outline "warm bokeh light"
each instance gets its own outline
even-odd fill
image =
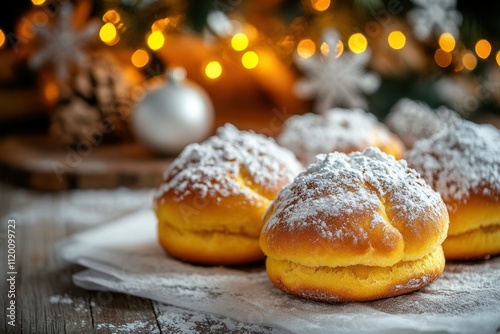
[[[102,18],[103,22],[110,22],[114,24],[118,24],[116,23],[120,22],[121,18],[117,11],[112,9],[110,10],[109,10],[104,14]]]
[[[330,49],[327,43],[325,42],[323,42],[320,47],[320,50],[323,55],[328,56],[330,53]]]
[[[360,33],[356,33],[352,35],[351,35],[348,41],[348,45],[351,51],[355,53],[360,53],[364,52],[367,48],[367,41],[366,37],[362,34]]]
[[[464,67],[462,63],[460,62],[455,62],[454,67],[454,72],[460,72],[464,70]]]
[[[2,48],[4,46],[6,38],[4,33],[3,30],[0,29],[0,48]]]
[[[344,49],[344,45],[341,40],[337,43],[336,52],[335,58],[337,58],[343,53]]]
[[[335,58],[337,58],[342,54],[344,50],[344,46],[342,42],[340,41],[337,42],[335,53]],[[320,51],[326,56],[328,56],[330,53],[330,49],[327,43],[325,42],[323,42],[320,47]]]
[[[149,55],[147,51],[143,49],[138,49],[133,53],[131,57],[131,61],[134,66],[138,68],[141,68],[147,65],[150,59]]]
[[[304,39],[299,42],[297,47],[297,51],[300,57],[305,59],[310,57],[315,53],[316,47],[314,43],[311,39]]]
[[[500,65],[500,51],[498,51],[496,55],[496,61],[499,67]]]
[[[100,38],[105,44],[109,45],[113,45],[117,43],[119,39],[118,36],[116,27],[111,23],[109,22],[104,24],[101,28],[99,32],[99,36]]]
[[[449,33],[444,33],[440,35],[438,42],[441,49],[446,52],[450,52],[454,50],[456,43],[455,39],[453,35]]]
[[[249,40],[251,41],[255,40],[258,36],[259,34],[257,29],[254,25],[250,24],[245,24],[244,28],[243,29]]]
[[[47,0],[31,0],[32,3],[37,6],[43,5],[46,1]]]
[[[222,68],[221,64],[217,61],[210,61],[205,67],[205,75],[210,79],[215,79],[221,76],[222,72]]]
[[[154,31],[148,36],[147,40],[147,44],[150,49],[155,51],[160,49],[164,44],[165,40],[163,33],[160,31]]]
[[[242,61],[243,66],[248,69],[252,69],[254,68],[258,65],[259,59],[259,58],[256,52],[252,51],[247,51],[242,57],[241,61]]]
[[[312,8],[319,12],[324,11],[328,9],[331,3],[331,1],[329,0],[311,0],[311,2]]]
[[[404,34],[400,31],[394,31],[389,34],[388,38],[388,42],[391,48],[398,50],[402,49],[405,46],[406,42],[406,38]]]
[[[491,45],[487,40],[483,39],[481,39],[476,43],[475,48],[476,53],[480,58],[485,59],[490,55],[491,51]]]
[[[231,44],[234,50],[238,51],[242,51],[246,49],[248,47],[249,41],[249,40],[246,34],[242,33],[238,33],[234,35],[231,40]]]
[[[437,49],[434,55],[435,63],[436,61],[437,65],[444,68],[450,65],[452,60],[452,55],[449,53],[441,49]]]
[[[170,22],[170,20],[169,18],[166,18],[157,20],[152,24],[151,29],[153,31],[162,31],[166,29],[164,28],[167,28]]]
[[[59,85],[54,82],[50,82],[44,86],[43,91],[46,101],[47,101],[51,104],[56,102],[59,96]]]
[[[465,68],[469,70],[474,70],[477,64],[477,60],[475,56],[470,52],[468,52],[464,54],[462,58],[462,62]]]

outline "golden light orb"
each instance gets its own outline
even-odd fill
[[[441,67],[445,68],[451,64],[452,59],[452,55],[449,53],[441,49],[437,49],[434,55],[434,59],[437,65]]]
[[[252,69],[256,67],[257,66],[259,62],[259,58],[256,52],[252,51],[248,51],[244,53],[241,60],[244,67],[248,69]]]
[[[316,47],[314,43],[311,39],[303,39],[298,43],[297,47],[297,51],[300,57],[306,59],[310,57],[315,53]]]
[[[162,32],[160,31],[154,31],[148,36],[147,40],[147,44],[150,49],[154,51],[158,50],[163,46],[165,42],[165,38]]]
[[[108,45],[115,45],[119,40],[118,33],[116,28],[115,25],[110,22],[106,22],[101,28],[99,32],[99,36],[102,42],[103,42]]]
[[[475,56],[471,53],[473,52],[467,52],[463,55],[462,60],[462,62],[465,68],[469,70],[474,70],[477,64],[477,60]]]
[[[149,55],[147,51],[143,49],[138,49],[133,53],[131,57],[131,61],[134,66],[138,68],[142,68],[148,64],[150,59]]]
[[[393,31],[389,34],[388,38],[388,42],[391,48],[398,50],[402,49],[405,46],[406,42],[406,36],[400,31]]]
[[[360,53],[364,52],[367,48],[368,43],[366,38],[363,34],[359,33],[354,33],[356,34],[351,35],[348,41],[348,45],[351,51],[355,53]]]
[[[492,48],[490,43],[485,39],[482,39],[478,41],[475,46],[475,51],[479,58],[486,59],[490,55],[491,51]]]
[[[216,79],[221,76],[222,72],[222,67],[219,61],[210,61],[205,67],[205,68],[204,72],[208,79]]]
[[[443,51],[448,52],[448,53],[453,51],[456,45],[456,42],[454,36],[450,33],[445,33],[441,34],[439,38],[438,43],[440,47]]]
[[[313,9],[319,12],[320,12],[324,11],[328,9],[331,3],[331,1],[329,0],[311,0],[311,5]]]
[[[233,49],[237,51],[241,51],[245,50],[248,46],[249,42],[249,40],[246,34],[242,33],[238,33],[234,35],[231,40],[231,45]]]

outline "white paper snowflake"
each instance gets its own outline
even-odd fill
[[[235,29],[234,22],[230,20],[226,14],[221,11],[216,10],[210,12],[207,16],[207,28],[210,29],[210,33],[220,38],[224,38],[228,37],[233,33]]]
[[[323,34],[323,39],[332,51],[328,55],[316,54],[306,59],[302,59],[298,54],[294,55],[294,61],[298,68],[304,72],[306,78],[300,79],[295,85],[294,89],[297,96],[301,98],[315,98],[315,102],[314,111],[320,113],[337,106],[349,108],[362,108],[366,109],[367,105],[366,101],[362,93],[370,94],[376,91],[380,84],[380,80],[377,75],[366,71],[365,67],[369,60],[371,54],[369,50],[359,54],[349,53],[343,53],[340,57],[336,58],[335,50],[339,39],[338,33],[334,29],[329,29]]]
[[[416,37],[421,40],[425,40],[435,33],[439,35],[445,32],[449,32],[457,39],[459,35],[459,28],[462,22],[462,16],[460,12],[456,10],[456,0],[412,0],[416,7],[408,12],[407,14],[409,22],[412,26]]]
[[[63,2],[59,9],[59,14],[55,23],[51,26],[36,26],[35,31],[40,40],[40,47],[36,54],[30,60],[29,66],[34,69],[38,69],[50,63],[53,66],[57,79],[62,82],[66,81],[69,76],[71,66],[75,65],[80,66],[86,61],[86,55],[83,49],[87,43],[96,37],[99,29],[99,24],[96,22],[92,22],[79,31],[76,31],[72,25],[73,7],[69,2]]]

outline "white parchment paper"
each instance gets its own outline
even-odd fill
[[[179,307],[229,317],[243,322],[267,325],[297,333],[409,333],[432,332],[467,333],[498,333],[500,329],[500,256],[487,261],[447,264],[445,271],[439,279],[424,289],[407,295],[366,303],[325,304],[292,297],[275,288],[268,279],[263,266],[254,268],[236,269],[220,267],[205,267],[190,265],[168,257],[158,245],[156,229],[156,218],[151,210],[140,211],[103,226],[75,235],[57,245],[59,253],[65,260],[90,268],[74,275],[75,284],[85,289],[112,291],[148,298]]]

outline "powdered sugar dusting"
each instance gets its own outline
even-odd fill
[[[403,218],[411,224],[426,216],[425,221],[437,221],[445,209],[444,204],[438,193],[434,192],[415,171],[407,167],[406,161],[402,160],[398,161],[376,148],[369,148],[363,153],[357,152],[349,154],[337,153],[318,155],[316,163],[312,164],[289,185],[282,189],[273,205],[272,211],[263,230],[269,231],[275,228],[297,231],[304,229],[314,229],[318,236],[332,240],[349,239],[351,243],[365,242],[369,239],[367,231],[362,229],[361,224],[346,224],[368,212],[373,212],[370,229],[385,221],[379,213],[381,202],[389,202],[392,206],[392,211],[396,217]],[[417,234],[421,226],[412,226],[413,233]],[[332,226],[332,220],[336,225]]]
[[[255,324],[239,322],[231,319],[211,314],[203,314],[183,309],[168,305],[158,304],[159,308],[162,313],[157,319],[168,332],[181,333],[237,333],[268,334],[277,334],[286,332],[275,328],[267,327]]]
[[[73,304],[73,299],[67,294],[63,294],[65,295],[51,295],[49,299],[51,304],[64,304],[66,305]]]
[[[150,322],[137,320],[126,324],[117,325],[106,323],[97,324],[96,326],[97,330],[108,330],[113,333],[117,334],[136,333],[140,333],[138,332],[144,333],[159,334],[160,332],[157,326]]]
[[[428,276],[424,275],[425,276],[418,277],[414,277],[409,280],[404,284],[398,284],[393,287],[393,289],[398,290],[416,290],[426,285],[435,280],[435,278],[433,277]]]
[[[49,300],[51,304],[68,305],[72,305],[75,311],[79,312],[88,311],[88,305],[86,301],[82,298],[80,297],[75,297],[66,293],[62,295],[57,294],[50,296]]]
[[[407,160],[411,167],[415,168],[434,189],[440,193],[446,202],[456,200],[465,202],[470,194],[478,192],[485,195],[491,195],[499,197],[500,189],[500,131],[489,125],[479,125],[471,122],[463,121],[452,126],[447,130],[429,139],[418,142],[412,150],[407,153]],[[453,212],[456,208],[448,202],[448,211]]]
[[[289,148],[305,163],[309,164],[315,161],[315,155],[323,153],[328,153],[336,151],[363,151],[372,144],[375,129],[377,129],[378,140],[383,144],[387,143],[390,139],[390,134],[383,124],[379,123],[375,116],[360,109],[347,110],[349,109],[334,108],[320,115],[310,113],[291,117],[287,121],[284,129],[277,139],[279,144]]]
[[[413,147],[418,140],[428,138],[446,128],[451,123],[459,119],[458,114],[445,107],[441,107],[436,110],[431,109],[428,105],[420,101],[415,101],[405,98],[403,98],[396,103],[388,115],[385,121],[391,130],[399,136],[405,145],[409,148]]]
[[[187,146],[166,172],[164,176],[164,181],[157,192],[156,199],[160,198],[166,191],[174,191],[174,199],[179,201],[191,194],[195,193],[202,198],[209,197],[217,198],[235,195],[243,195],[251,199],[258,195],[250,189],[254,185],[266,190],[273,190],[285,181],[290,182],[303,168],[290,151],[277,145],[273,139],[248,131],[240,131],[232,125],[228,124],[219,129],[216,135],[201,143],[197,143]],[[242,187],[238,179],[242,173],[249,178],[245,181],[250,187]]]
[[[128,216],[114,223],[86,232],[64,244],[59,251],[70,256],[66,259],[75,263],[97,263],[98,270],[86,270],[73,276],[75,284],[86,289],[114,291],[149,298],[181,308],[235,319],[242,322],[262,325],[269,325],[284,328],[293,333],[393,333],[410,332],[495,333],[500,323],[499,313],[500,305],[500,257],[495,257],[488,261],[461,263],[448,262],[440,278],[417,292],[381,300],[363,303],[326,304],[293,297],[274,287],[270,281],[263,266],[249,272],[221,267],[194,266],[167,257],[160,247],[148,254],[137,253],[137,249],[123,235],[145,235],[144,243],[156,243],[156,229],[143,226],[156,226],[157,222],[155,216],[149,213],[142,216]],[[205,319],[205,316],[168,316],[173,310],[160,309],[159,322],[163,333],[170,333],[168,323]],[[109,233],[113,233],[120,242],[109,246]],[[240,329],[239,325],[228,325],[228,331]],[[209,321],[209,329],[216,329],[215,322]],[[187,323],[185,328],[197,327]]]

